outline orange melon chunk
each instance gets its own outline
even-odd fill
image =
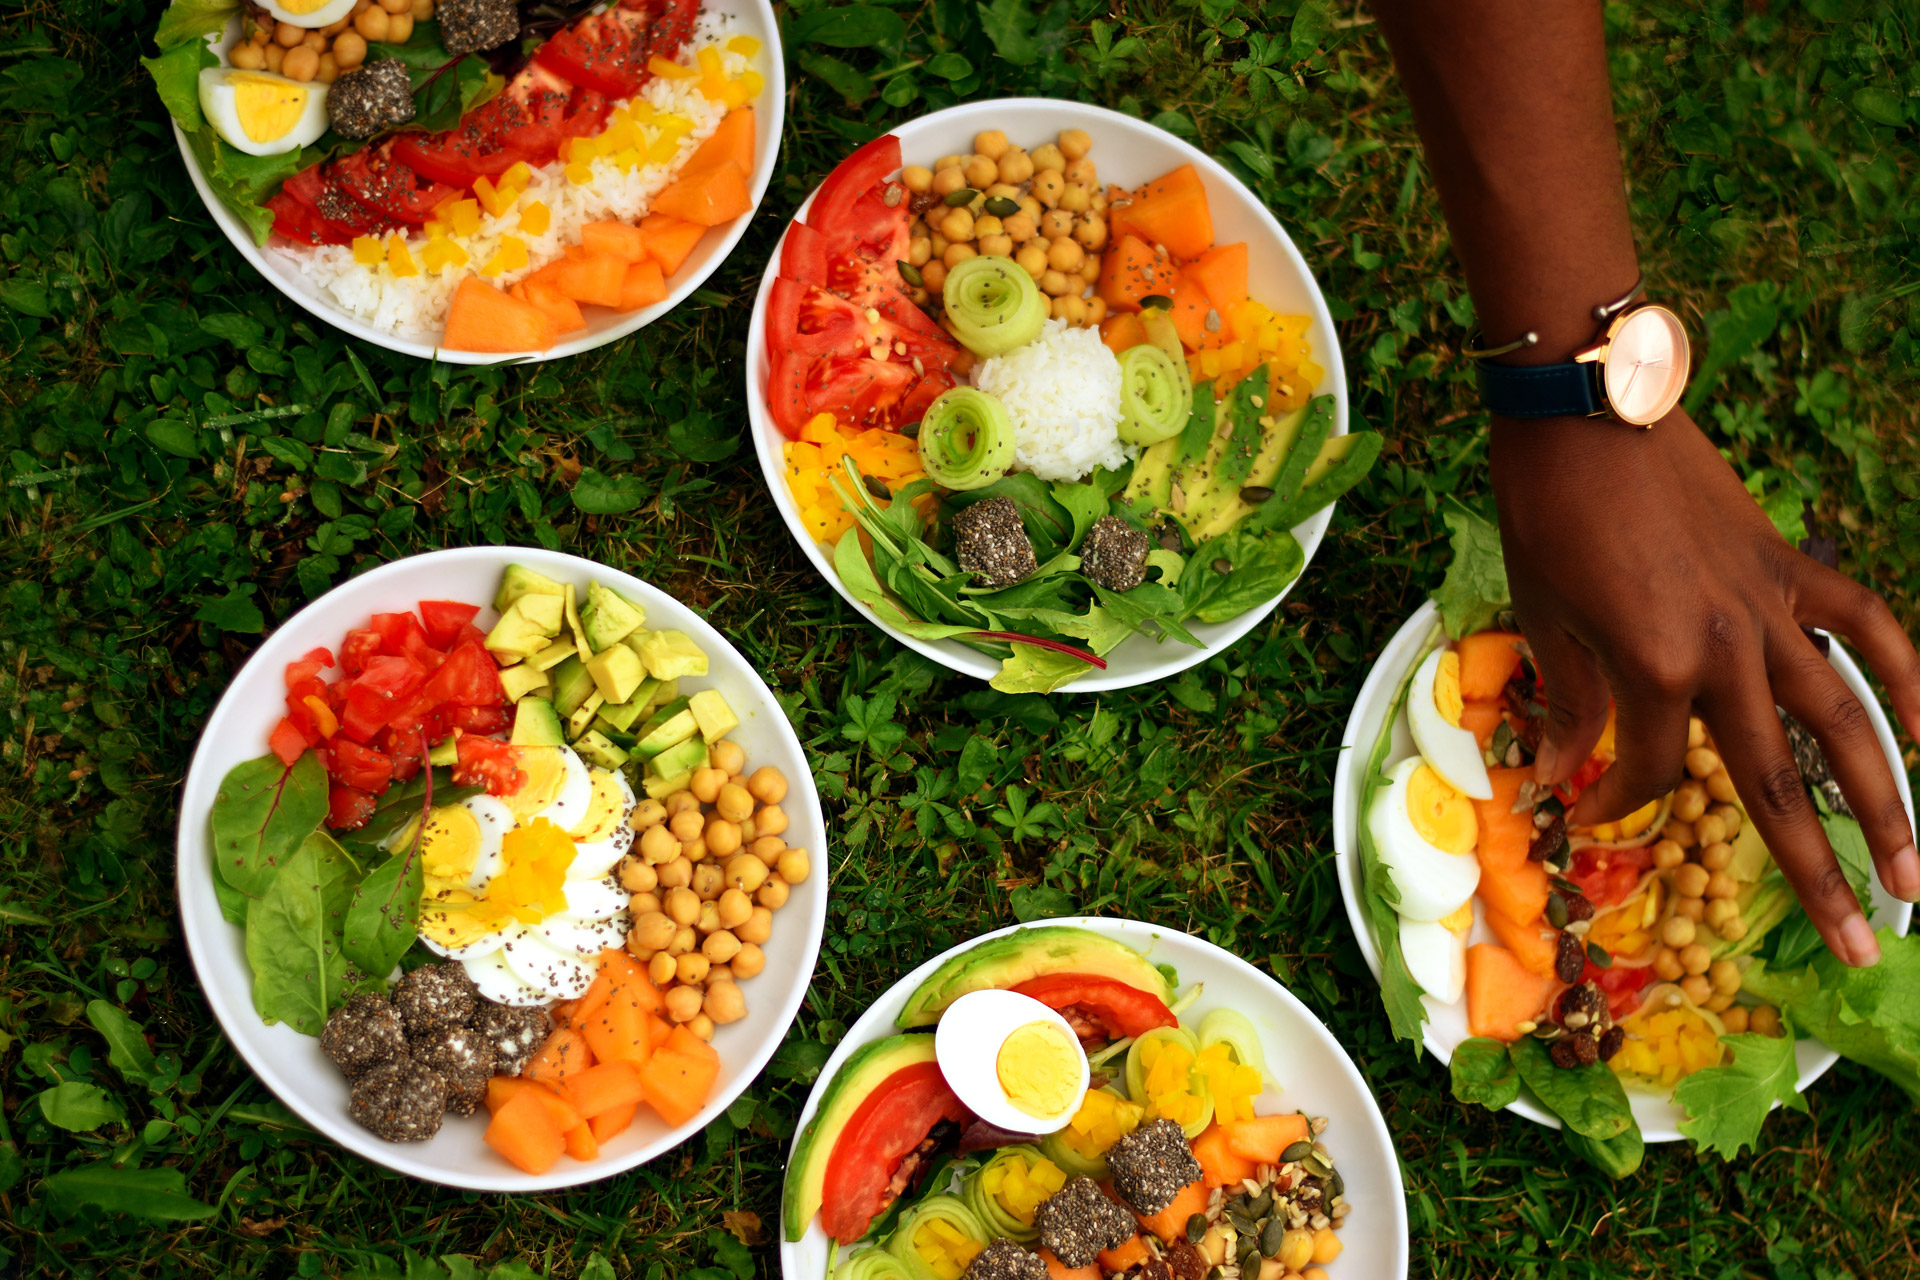
[[[1516,634],[1497,631],[1485,631],[1461,639],[1455,645],[1460,659],[1460,683],[1463,697],[1470,700],[1492,700],[1500,697],[1507,683],[1518,670],[1521,658],[1514,646],[1524,638]]]
[[[564,334],[584,329],[586,322],[577,303],[551,286],[537,282],[529,282],[515,289],[525,288],[527,301],[548,316],[553,323],[557,334]]]
[[[1232,244],[1216,246],[1206,252],[1187,268],[1187,273],[1204,291],[1213,308],[1224,318],[1248,299],[1249,250],[1245,241]]]
[[[1544,867],[1526,858],[1535,833],[1529,814],[1512,812],[1522,782],[1531,776],[1530,768],[1495,768],[1488,771],[1494,794],[1491,800],[1474,800],[1480,834],[1476,849],[1482,873],[1477,892],[1489,909],[1517,922],[1537,919],[1544,911],[1549,887]]]
[[[646,256],[645,238],[641,228],[614,221],[598,221],[581,227],[581,245],[588,252],[617,258],[628,263],[641,262]]]
[[[619,311],[629,311],[652,305],[665,299],[668,293],[661,266],[654,260],[632,262],[628,265],[623,282]]]
[[[733,160],[726,160],[708,169],[690,174],[684,174],[658,193],[653,204],[654,211],[706,227],[720,225],[752,209],[752,198],[746,172]]]
[[[1494,733],[1503,719],[1503,703],[1496,701],[1467,701],[1463,706],[1461,725],[1472,733],[1483,751],[1490,745]]]
[[[1069,1269],[1049,1250],[1043,1247],[1039,1251],[1039,1255],[1047,1269],[1049,1280],[1104,1280],[1105,1274],[1099,1266],[1091,1264],[1079,1269]]]
[[[551,1168],[567,1145],[566,1136],[538,1095],[532,1090],[515,1095],[494,1115],[483,1136],[486,1143],[516,1167],[530,1174],[539,1175]]]
[[[646,1100],[670,1126],[678,1126],[692,1119],[705,1104],[719,1071],[718,1053],[682,1026],[676,1026],[639,1069]]]
[[[599,1152],[598,1144],[589,1124],[583,1121],[563,1134],[566,1153],[578,1160],[587,1161],[597,1159]]]
[[[1309,1129],[1306,1117],[1296,1112],[1255,1117],[1224,1126],[1230,1146],[1238,1155],[1257,1164],[1281,1165],[1281,1154],[1290,1146],[1309,1137]]]
[[[1517,1025],[1540,1017],[1553,990],[1559,985],[1556,979],[1532,973],[1506,948],[1490,944],[1476,944],[1467,949],[1466,999],[1470,1034],[1512,1041],[1522,1034]]]
[[[1202,1180],[1209,1188],[1236,1185],[1244,1179],[1253,1177],[1256,1171],[1255,1163],[1231,1148],[1228,1135],[1221,1125],[1211,1126],[1191,1142],[1192,1150],[1203,1171]]]
[[[1151,244],[1163,245],[1172,256],[1183,261],[1198,258],[1214,245],[1214,230],[1204,185],[1194,166],[1188,163],[1145,185],[1128,200],[1112,206],[1110,224],[1114,237],[1131,234]]]
[[[1123,1273],[1149,1260],[1153,1256],[1142,1238],[1137,1235],[1113,1249],[1102,1251],[1098,1254],[1098,1270],[1104,1273],[1113,1274]]]
[[[450,305],[441,344],[448,349],[493,353],[546,350],[558,336],[553,320],[530,303],[515,298],[471,274],[462,280]]]
[[[525,1078],[560,1087],[570,1075],[586,1070],[593,1065],[593,1058],[587,1042],[577,1031],[569,1027],[562,1027],[555,1030],[523,1071]]]
[[[1204,1213],[1209,1194],[1202,1179],[1189,1184],[1181,1189],[1170,1204],[1158,1213],[1150,1216],[1135,1215],[1143,1229],[1152,1233],[1163,1241],[1169,1242],[1176,1238],[1184,1238],[1185,1224],[1194,1213]]]
[[[753,107],[741,107],[728,113],[712,134],[697,149],[682,168],[681,177],[709,170],[729,161],[735,163],[743,174],[752,174],[755,166],[755,113]]]
[[[1101,322],[1100,329],[1103,343],[1117,355],[1132,347],[1148,341],[1145,330],[1137,315],[1131,312],[1116,312]]]
[[[1502,912],[1490,910],[1484,914],[1489,926],[1503,945],[1524,968],[1537,975],[1549,976],[1553,974],[1557,943],[1554,932],[1540,915],[1525,923],[1516,922]]]
[[[704,226],[653,212],[643,219],[641,225],[646,238],[648,256],[659,265],[664,275],[670,277],[678,271],[706,231]]]
[[[603,1146],[612,1138],[628,1128],[637,1112],[638,1104],[631,1104],[605,1112],[590,1119],[588,1123],[592,1130],[595,1140]]]
[[[592,1117],[644,1101],[644,1092],[635,1065],[624,1061],[604,1062],[570,1076],[567,1081],[567,1095],[584,1118]]]

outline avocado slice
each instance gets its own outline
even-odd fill
[[[670,778],[662,778],[649,772],[644,775],[642,785],[646,794],[650,799],[663,800],[669,795],[689,789],[692,777],[692,770]]]
[[[675,746],[698,735],[698,723],[691,710],[682,710],[641,735],[636,747],[636,754],[644,759],[650,759]]]
[[[795,1143],[784,1188],[782,1207],[783,1232],[788,1242],[802,1239],[823,1203],[826,1172],[837,1144],[855,1115],[900,1072],[935,1063],[934,1035],[927,1033],[893,1035],[863,1046],[847,1057],[821,1095],[817,1109]]]
[[[640,630],[627,637],[625,641],[643,660],[650,675],[661,680],[708,675],[708,658],[685,632],[673,630],[654,631]]]
[[[650,717],[664,707],[680,699],[679,682],[676,678],[656,681],[656,687],[650,695],[645,714]]]
[[[624,703],[648,678],[642,660],[629,648],[617,644],[589,658],[584,665],[607,703]]]
[[[596,689],[569,715],[567,723],[567,736],[569,740],[577,739],[588,731],[604,701],[603,697]]]
[[[596,583],[589,584],[586,604],[580,613],[586,639],[596,652],[609,648],[643,625],[645,620],[644,610]]]
[[[629,694],[628,698],[619,703],[608,702],[601,708],[600,717],[618,730],[627,731],[643,718],[652,700],[652,692],[660,686],[658,681],[647,679]]]
[[[552,702],[546,698],[529,696],[517,700],[515,706],[515,720],[511,740],[515,746],[558,746],[564,743],[560,720]]]
[[[627,763],[629,756],[627,752],[597,731],[590,729],[573,744],[575,749],[581,757],[589,763],[608,769],[617,769]]]
[[[693,695],[689,701],[688,709],[694,715],[702,737],[709,742],[718,741],[739,726],[739,720],[723,696],[717,690],[703,690]]]
[[[586,638],[579,614],[577,600],[573,586],[570,582],[565,586],[562,602],[562,614],[566,631],[573,638],[577,654],[584,662],[592,656],[593,651]],[[556,629],[556,635],[561,633]]]
[[[577,649],[570,637],[551,641],[544,649],[527,659],[528,664],[542,671],[550,671],[570,656],[577,656]]]
[[[548,641],[559,632],[561,621],[561,601],[556,597],[541,595],[522,596],[508,607],[485,640],[485,647],[496,655],[517,659],[530,657],[546,648]]]
[[[541,691],[550,691],[551,683],[547,673],[525,662],[521,662],[502,670],[499,675],[501,685],[507,699],[516,702],[523,697]]]
[[[709,754],[706,742],[695,734],[655,755],[649,762],[649,771],[655,776],[668,778],[691,772],[706,766],[709,760]]]
[[[596,689],[593,677],[577,654],[571,654],[555,667],[550,673],[554,691],[553,700],[559,715],[570,716]]]
[[[644,738],[679,713],[689,709],[690,699],[676,697],[657,706],[635,732],[639,737]]]
[[[564,592],[561,584],[523,565],[515,563],[506,566],[501,585],[492,604],[496,612],[504,614],[514,602],[527,595],[542,595],[561,596]]]
[[[1272,486],[1297,438],[1308,413],[1304,407],[1275,420],[1263,419],[1260,448],[1242,485],[1217,487],[1197,496],[1189,494],[1189,507],[1183,521],[1197,544],[1225,535],[1242,519],[1257,508],[1239,496],[1245,486]]]
[[[1179,445],[1179,437],[1151,445],[1141,455],[1121,497],[1142,520],[1155,511],[1164,509],[1169,505],[1173,475],[1172,460]]]
[[[1113,979],[1151,994],[1168,1005],[1175,997],[1174,987],[1160,969],[1131,947],[1101,934],[1073,926],[1037,926],[988,940],[948,960],[923,981],[895,1020],[900,1028],[935,1025],[946,1008],[963,995],[977,990],[1010,988],[1037,977],[1060,973],[1086,974]]]
[[[428,756],[429,764],[433,766],[451,766],[457,763],[457,739],[450,736],[430,748]]]

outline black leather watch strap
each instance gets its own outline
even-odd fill
[[[1480,361],[1478,365],[1479,391],[1483,404],[1491,413],[1511,417],[1591,416],[1605,409],[1597,388],[1594,364],[1568,363],[1539,366],[1516,366]]]

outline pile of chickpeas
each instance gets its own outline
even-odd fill
[[[717,1026],[740,1020],[748,1010],[737,983],[758,975],[766,965],[763,947],[771,935],[773,914],[786,904],[792,887],[810,875],[810,855],[782,839],[790,821],[781,806],[789,785],[782,771],[766,765],[745,776],[744,749],[724,738],[711,746],[709,766],[693,772],[688,788],[638,804],[630,821],[639,838],[619,869],[622,886],[631,893],[628,952],[647,966],[650,979],[663,990],[666,1015],[706,1040]]]
[[[415,23],[432,18],[435,0],[359,0],[349,16],[325,27],[309,28],[278,21],[264,8],[251,9],[247,16],[247,37],[230,52],[230,63],[238,69],[270,71],[296,81],[330,84],[340,75],[361,65],[367,57],[369,43],[403,44],[411,37]]]
[[[1050,315],[1077,326],[1097,325],[1107,314],[1105,301],[1085,296],[1100,276],[1101,252],[1108,244],[1107,196],[1100,190],[1088,132],[1072,128],[1030,152],[1010,145],[1004,132],[992,129],[975,135],[972,154],[943,156],[932,169],[908,164],[901,173],[915,216],[910,229],[908,280],[916,303],[925,306],[939,296],[949,269],[978,254],[1014,258],[1036,281],[1050,300]]]

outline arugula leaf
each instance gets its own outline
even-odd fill
[[[203,41],[196,39],[170,47],[162,45],[163,52],[157,57],[140,59],[140,63],[150,74],[163,105],[182,130],[191,135],[199,131],[206,122],[200,105],[198,89],[199,74],[202,69],[219,65],[219,59]]]
[[[1379,787],[1385,783],[1383,764],[1391,750],[1393,732],[1421,661],[1441,640],[1437,632],[1427,639],[1396,695],[1369,758],[1362,787],[1357,838],[1365,910],[1381,963],[1381,992],[1395,1040],[1419,1041],[1426,1018],[1422,989],[1409,973],[1401,950],[1398,908],[1400,893],[1381,860],[1366,818]]]
[[[984,629],[977,625],[952,625],[928,623],[907,614],[885,595],[857,538],[849,535],[841,538],[834,548],[834,569],[856,600],[870,608],[887,624],[915,638],[928,640],[963,637]]]
[[[1172,638],[1194,647],[1205,647],[1182,623],[1183,604],[1179,593],[1163,583],[1144,582],[1123,593],[1115,593],[1095,583],[1091,584],[1096,597],[1112,616],[1125,623],[1133,630],[1152,639]]]
[[[210,810],[215,871],[231,887],[252,898],[262,897],[282,869],[318,828],[327,811],[327,778],[317,752],[307,751],[290,769],[271,753],[235,766],[223,779]]]
[[[175,0],[161,16],[155,34],[155,42],[160,49],[168,50],[193,41],[204,45],[207,36],[224,33],[232,18],[241,11],[239,0]]]
[[[1095,521],[1108,513],[1109,501],[1105,490],[1094,481],[1076,483],[1060,481],[1052,485],[1051,494],[1058,506],[1067,513],[1071,521],[1071,530],[1066,540],[1066,549],[1077,549]]]
[[[1568,1069],[1555,1066],[1544,1043],[1528,1035],[1512,1043],[1509,1051],[1523,1081],[1544,1106],[1553,1111],[1568,1127],[1583,1136],[1603,1143],[1637,1127],[1622,1085],[1612,1069],[1600,1063]]]
[[[1463,1041],[1454,1049],[1450,1064],[1451,1089],[1454,1097],[1461,1102],[1481,1105],[1494,1110],[1502,1109],[1517,1100],[1520,1090],[1519,1074],[1504,1042],[1489,1037],[1477,1036]]]
[[[1443,520],[1451,533],[1452,558],[1441,586],[1432,593],[1448,635],[1457,639],[1492,626],[1501,611],[1510,607],[1511,601],[1498,527],[1449,494],[1442,511]]]
[[[327,1017],[345,995],[347,961],[342,942],[343,923],[360,871],[343,848],[325,833],[315,831],[287,861],[264,894],[249,905],[244,948],[253,974],[253,1003],[266,1023],[285,1022],[305,1035],[318,1035]]]
[[[1692,1073],[1679,1082],[1672,1098],[1688,1115],[1677,1127],[1703,1149],[1716,1152],[1730,1162],[1748,1145],[1757,1151],[1759,1131],[1775,1101],[1804,1113],[1809,1109],[1796,1087],[1795,1035],[1789,1030],[1781,1038],[1749,1033],[1721,1036],[1719,1040],[1733,1052],[1730,1061]]]
[[[1011,645],[1013,655],[1003,660],[1001,669],[989,683],[992,688],[1003,693],[1051,693],[1078,677],[1095,669],[1083,660],[1045,648],[1015,641]]]
[[[1778,1006],[1782,1014],[1801,1034],[1816,1037],[1841,1055],[1883,1074],[1920,1102],[1920,935],[1898,936],[1888,927],[1878,931],[1883,957],[1873,968],[1852,969],[1824,949],[1800,970],[1779,970],[1756,960],[1743,976],[1743,989]]]

